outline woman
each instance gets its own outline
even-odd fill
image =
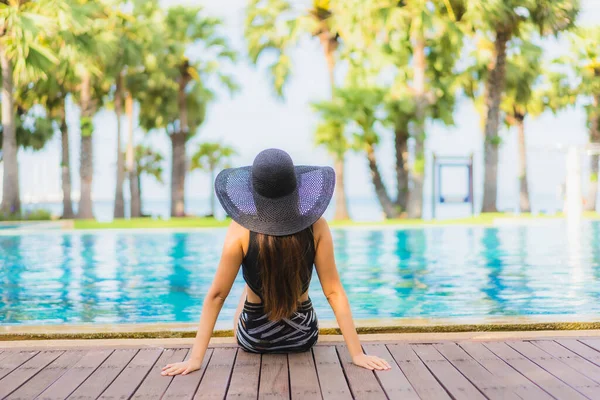
[[[234,322],[234,331],[239,345],[246,351],[260,353],[297,352],[309,350],[318,338],[318,322],[307,292],[314,264],[324,293],[334,312],[354,364],[369,369],[385,370],[391,368],[385,360],[364,354],[353,322],[349,304],[335,265],[332,237],[327,223],[322,217],[331,199],[335,184],[335,173],[330,167],[294,166],[290,156],[282,150],[268,149],[258,154],[252,166],[224,170],[216,177],[215,188],[218,199],[227,213],[233,220],[227,232],[220,262],[213,282],[204,301],[199,327],[189,359],[182,362],[165,365],[162,375],[187,374],[200,368],[219,313],[241,266],[246,284]]]

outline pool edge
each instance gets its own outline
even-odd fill
[[[176,339],[193,338],[196,333],[196,324],[162,324],[156,328],[146,325],[141,325],[136,329],[130,325],[123,326],[115,325],[108,329],[96,329],[92,326],[87,326],[86,329],[78,330],[68,326],[52,326],[18,327],[20,329],[9,329],[14,327],[0,327],[0,341],[45,340],[105,339]],[[359,334],[414,334],[488,332],[528,332],[551,331],[583,331],[600,330],[600,321],[564,321],[542,322],[506,322],[431,324],[386,323],[382,324],[367,324],[363,322],[358,323],[357,330]],[[340,335],[342,331],[333,323],[328,321],[318,330],[321,336]],[[213,338],[230,338],[234,335],[232,329],[218,329],[213,331]]]

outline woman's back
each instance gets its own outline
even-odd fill
[[[248,234],[248,243],[242,264],[243,276],[250,290],[249,301],[256,303],[268,303],[286,296],[295,296],[294,301],[302,301],[307,299],[307,291],[311,280],[315,256],[315,240],[312,226],[298,233],[284,237],[272,237],[251,231]],[[298,285],[297,289],[293,287],[289,288],[288,285]]]

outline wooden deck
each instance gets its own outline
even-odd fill
[[[433,343],[381,342],[364,342],[364,351],[388,359],[393,367],[391,371],[373,372],[352,365],[347,349],[340,343],[320,343],[311,352],[286,355],[262,355],[250,354],[229,345],[211,348],[206,355],[202,369],[186,376],[164,377],[159,374],[163,365],[185,359],[190,348],[82,348],[61,350],[51,349],[0,349],[0,399],[274,399],[473,399],[600,399],[600,337],[497,341],[441,341]]]

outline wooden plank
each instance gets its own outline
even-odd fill
[[[30,379],[45,367],[61,355],[64,351],[42,351],[24,363],[0,380],[0,399],[1,399],[10,394]]]
[[[7,354],[0,365],[0,379],[4,378],[7,375],[24,363],[36,355],[39,351],[21,351],[17,352],[7,352]]]
[[[108,387],[98,399],[104,400],[117,399],[129,399],[137,389],[146,376],[152,368],[162,353],[163,349],[141,349],[129,363],[125,368]]]
[[[394,359],[413,387],[422,400],[432,399],[436,400],[441,399],[451,399],[446,391],[439,383],[419,358],[408,344],[400,343],[398,344],[392,344],[387,346]]]
[[[43,400],[61,400],[66,398],[100,366],[109,356],[114,350],[103,349],[105,350],[92,350],[88,352],[71,368],[43,392],[39,395],[38,399]]]
[[[196,391],[207,369],[207,366],[212,357],[213,349],[207,349],[200,369],[189,374],[185,375],[178,375],[173,378],[168,388],[163,397],[163,399],[173,400],[174,399],[191,399]],[[191,349],[187,356],[189,358],[191,351]]]
[[[442,355],[475,386],[488,398],[493,400],[496,399],[520,399],[503,381],[491,373],[475,360],[455,343],[434,344],[435,349]]]
[[[289,354],[288,359],[290,379],[290,391],[292,400],[322,400],[321,392],[313,355],[311,351],[306,352]]]
[[[528,342],[518,341],[506,343],[525,357],[579,392],[591,399],[600,399],[600,385],[587,377],[581,374],[556,358],[545,352],[541,349]]]
[[[240,349],[237,354],[229,388],[227,395],[227,399],[256,399],[258,396],[258,389],[261,364],[261,355],[247,352]]]
[[[533,344],[562,362],[566,364],[575,370],[593,380],[597,383],[600,383],[600,366],[593,363],[553,341],[549,340],[541,340],[530,342]]]
[[[141,400],[148,399],[160,399],[167,389],[174,377],[172,376],[162,376],[161,373],[164,365],[183,361],[189,350],[187,349],[165,349],[158,360],[147,375],[140,386],[136,391],[132,399],[137,399]]]
[[[321,346],[313,346],[313,351],[316,367],[321,389],[321,393],[324,400],[351,400],[352,396],[343,372],[336,350],[334,346]]]
[[[287,354],[263,354],[261,362],[261,369],[258,398],[261,399],[290,399],[289,376]]]
[[[438,352],[432,344],[424,344],[422,345],[413,345],[411,346],[417,355],[451,395],[456,398],[464,398],[485,400],[483,394],[474,386],[450,363]]]
[[[207,368],[194,399],[221,399],[225,398],[226,393],[238,349],[236,348],[216,348],[214,351]]]
[[[349,385],[354,398],[360,400],[365,399],[374,400],[387,398],[373,371],[354,365],[351,357],[346,346],[344,345],[338,345],[336,348]]]
[[[407,400],[419,400],[419,397],[410,383],[400,368],[396,363],[388,350],[384,344],[365,344],[363,347],[366,354],[373,355],[386,360],[392,368],[386,371],[374,371],[379,381],[387,396],[392,399],[401,398]]]
[[[600,353],[600,339],[592,339],[586,338],[588,339],[580,339],[581,342],[597,351],[599,351]]]
[[[472,357],[506,385],[515,393],[524,399],[532,399],[547,400],[554,399],[551,396],[493,353],[481,343],[466,342],[462,342],[458,345]]]
[[[7,399],[16,400],[18,399],[27,400],[35,398],[71,368],[74,364],[80,360],[85,353],[84,351],[66,351],[52,362],[44,368],[17,390],[5,398]]]
[[[553,396],[560,399],[581,399],[585,398],[581,394],[552,375],[529,359],[525,357],[503,342],[488,342],[484,345],[499,357],[501,358],[516,370],[546,391]]]
[[[565,339],[563,340],[556,340],[556,344],[557,343],[580,356],[593,363],[600,366],[600,352],[593,349],[588,346],[577,340],[569,339]]]
[[[137,353],[139,349],[117,349],[68,397],[68,399],[87,400],[95,399],[102,394],[107,387],[112,383]]]

